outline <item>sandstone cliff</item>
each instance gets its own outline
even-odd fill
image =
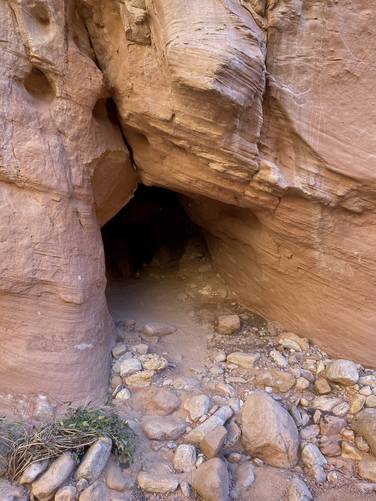
[[[0,102],[3,145],[0,150],[1,319],[0,392],[4,395],[11,393],[46,393],[60,399],[103,398],[112,325],[104,299],[105,273],[99,227],[129,200],[137,181],[169,188],[189,197],[185,207],[193,219],[206,229],[214,264],[245,303],[266,317],[316,341],[332,352],[375,365],[373,350],[376,234],[372,231],[375,207],[375,141],[376,97],[373,91],[375,30],[369,1],[352,2],[224,0],[133,0],[115,1],[1,0],[0,50],[1,55]]]

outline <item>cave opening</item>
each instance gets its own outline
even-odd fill
[[[102,233],[105,255],[108,284],[125,280],[139,278],[152,269],[173,271],[178,269],[180,260],[183,256],[190,241],[198,242],[201,248],[207,250],[203,234],[200,228],[190,220],[185,211],[177,193],[164,188],[143,185],[139,185],[132,199],[109,221],[102,227]]]

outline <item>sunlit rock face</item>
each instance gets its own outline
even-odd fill
[[[107,382],[112,326],[104,296],[105,279],[102,244],[95,212],[97,208],[99,220],[111,217],[111,205],[117,196],[118,205],[127,201],[134,187],[134,174],[119,130],[100,109],[108,96],[102,74],[93,60],[94,56],[84,27],[71,2],[53,1],[38,1],[0,2],[0,57],[1,61],[0,90],[1,136],[3,140],[0,150],[0,317],[0,390],[2,407],[21,405],[25,412],[32,408],[32,402],[17,395],[48,394],[56,404],[69,400],[102,400]],[[107,184],[97,183],[104,176]],[[17,396],[13,399],[7,398],[8,393]],[[97,207],[93,195],[97,193]],[[123,187],[120,193],[115,186]]]
[[[122,123],[141,177],[145,183],[166,186],[191,196],[188,209],[192,217],[208,231],[210,248],[218,269],[247,304],[269,318],[318,342],[332,353],[350,356],[369,365],[376,362],[371,346],[376,319],[372,303],[375,286],[375,234],[372,230],[375,206],[375,140],[376,98],[372,90],[375,71],[372,60],[375,27],[369,22],[371,7],[368,1],[336,3],[281,0],[276,2],[197,0],[184,7],[176,0],[128,0],[122,3],[85,1],[84,16],[99,64],[112,87]]]

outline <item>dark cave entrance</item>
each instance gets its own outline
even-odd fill
[[[102,235],[105,253],[107,278],[110,282],[130,278],[138,278],[152,265],[172,270],[177,267],[180,259],[183,255],[188,241],[199,239],[205,247],[203,235],[200,228],[191,221],[186,214],[177,194],[169,190],[162,188],[139,185],[133,198],[108,222],[102,227]]]

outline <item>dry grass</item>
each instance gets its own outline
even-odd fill
[[[10,423],[4,420],[0,424],[0,439],[5,443],[7,451],[5,458],[6,468],[6,476],[11,480],[17,480],[29,465],[38,461],[55,459],[63,453],[69,451],[76,455],[78,461],[88,447],[94,443],[100,436],[109,436],[113,443],[113,452],[122,461],[130,462],[133,450],[132,433],[126,422],[117,416],[107,414],[102,411],[79,408],[77,409],[69,409],[64,417],[51,423],[32,428],[20,423]]]

